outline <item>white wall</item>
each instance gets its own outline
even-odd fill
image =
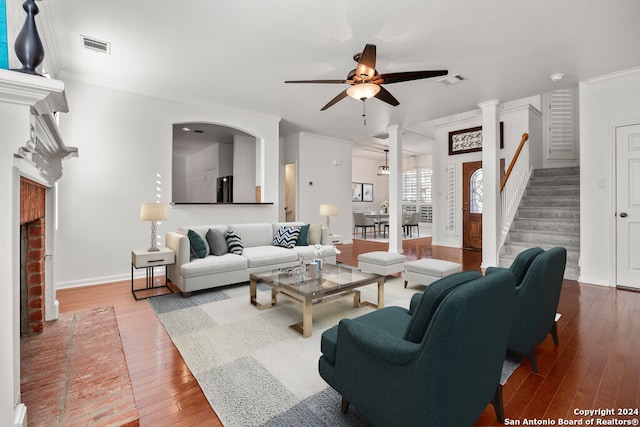
[[[233,142],[233,168],[234,172],[233,185],[233,193],[234,201],[241,202],[251,202],[255,201],[256,182],[256,139],[238,135],[234,135]]]
[[[580,266],[581,271],[579,280],[587,283],[614,286],[615,258],[615,149],[615,126],[633,121],[640,122],[640,68],[626,73],[582,82],[579,87],[580,123],[580,165],[581,175],[580,206],[581,228]],[[599,183],[602,179],[606,187],[600,188]]]
[[[422,155],[405,157],[403,159],[403,172],[408,170],[421,168],[432,169],[433,161],[433,157],[431,153]],[[433,142],[428,142],[432,148],[433,146]]]
[[[55,280],[58,288],[130,278],[130,250],[149,247],[150,224],[139,221],[140,202],[158,200],[170,203],[172,124],[182,122],[202,122],[229,125],[256,136],[265,149],[262,174],[264,178],[263,201],[273,205],[177,205],[169,208],[169,219],[158,226],[160,236],[183,225],[198,224],[222,224],[258,221],[276,221],[278,211],[279,119],[225,106],[212,105],[191,105],[69,80],[65,82],[70,112],[60,116],[60,126],[66,145],[79,147],[79,158],[65,164],[64,175],[59,185],[59,228],[56,232]]]
[[[353,212],[372,211],[381,211],[381,203],[385,200],[389,201],[389,176],[378,176],[377,172],[379,165],[384,165],[384,161],[373,159],[357,157],[352,157],[352,181],[362,183],[372,183],[374,188],[373,195],[374,197],[373,202],[351,202],[351,208]]]
[[[286,162],[297,161],[297,182],[298,190],[297,195],[296,220],[301,221],[326,224],[326,218],[319,215],[319,204],[338,204],[339,215],[330,219],[332,233],[342,235],[346,242],[351,242],[351,178],[352,174],[351,157],[351,142],[339,140],[303,132],[288,137],[286,141]],[[293,157],[297,154],[298,158]]]
[[[207,170],[217,169],[219,154],[219,144],[215,143],[195,153],[188,155],[183,162],[178,163],[178,168],[171,168],[174,175],[178,169],[184,172],[183,178],[179,182],[184,183],[184,189],[177,194],[184,195],[183,200],[193,200],[209,202],[216,202],[215,183],[215,179],[213,179],[213,188],[210,184],[205,186],[206,174]],[[181,201],[177,197],[173,197],[173,201]],[[174,184],[172,189],[178,190]],[[172,161],[177,161],[175,156]]]

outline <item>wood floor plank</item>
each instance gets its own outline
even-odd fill
[[[533,373],[529,362],[525,361],[512,375],[503,388],[505,415],[512,420],[573,418],[581,419],[573,414],[574,408],[595,409],[600,405],[637,408],[640,403],[640,333],[640,293],[583,284],[573,281],[564,281],[558,311],[563,314],[557,326],[561,345],[555,346],[549,338],[537,349],[540,373]],[[116,315],[142,426],[218,426],[222,425],[147,300],[135,301],[131,294],[129,281],[94,286],[59,290],[57,294],[61,312],[83,310],[113,304]],[[462,263],[465,270],[480,270],[482,252],[432,246],[430,237],[402,242],[406,259],[436,258]],[[388,249],[388,243],[355,240],[353,244],[340,246],[342,253],[336,258],[347,265],[356,265],[359,253]],[[493,407],[489,405],[475,424],[481,426],[502,425],[497,421]]]

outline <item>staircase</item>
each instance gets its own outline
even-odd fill
[[[517,254],[528,248],[537,246],[546,249],[557,246],[564,246],[567,250],[567,262],[564,278],[576,280],[579,275],[580,221],[580,204],[579,167],[569,167],[567,168],[555,168],[534,170],[521,201],[503,247],[500,252],[499,261],[500,266],[509,267]]]

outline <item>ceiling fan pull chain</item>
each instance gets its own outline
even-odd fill
[[[364,124],[365,127],[366,125],[366,113],[365,104],[366,98],[362,98],[363,107],[363,111],[362,115]]]

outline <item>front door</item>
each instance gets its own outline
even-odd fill
[[[482,250],[482,216],[483,198],[482,161],[477,162],[463,163],[463,248],[468,249]]]
[[[617,286],[630,287],[640,289],[640,124],[616,128],[617,203],[616,210],[617,245],[616,264]]]

